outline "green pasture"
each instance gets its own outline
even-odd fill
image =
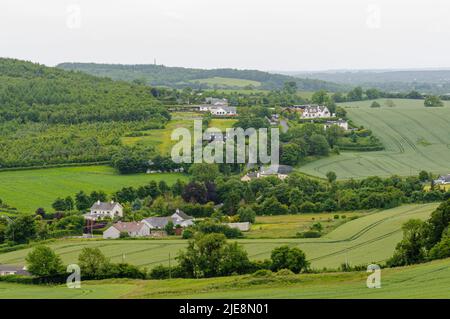
[[[65,285],[53,286],[47,286],[25,285],[0,282],[0,298],[18,298],[22,299],[39,298],[65,299],[72,298],[80,299],[111,298],[179,298],[183,299],[204,298],[235,299],[258,298],[328,298],[343,299],[362,298],[366,299],[385,298],[393,299],[398,298],[435,298],[446,299],[450,298],[450,259],[445,259],[424,264],[381,270],[381,288],[367,288],[366,283],[368,273],[364,272],[305,274],[290,276],[273,276],[266,278],[258,278],[251,275],[201,279],[184,279],[158,280],[110,280],[81,282],[81,289],[68,289]]]
[[[186,176],[182,174],[171,173],[157,174],[141,174],[119,175],[112,167],[106,166],[79,166],[77,167],[66,167],[28,170],[6,171],[0,172],[0,198],[9,205],[15,207],[20,211],[26,213],[34,212],[38,207],[42,207],[47,210],[51,210],[51,205],[57,197],[73,196],[81,190],[88,192],[95,190],[102,190],[110,194],[126,186],[138,186],[146,184],[152,180],[159,181],[163,180],[170,184],[174,183],[178,179],[187,180]]]
[[[384,151],[368,152],[343,152],[339,155],[335,155],[305,164],[300,170],[308,174],[324,177],[327,171],[335,171],[339,179],[360,178],[371,176],[389,176],[395,174],[403,176],[412,175],[424,170],[438,174],[445,174],[450,173],[450,101],[444,102],[444,107],[428,108],[423,106],[423,100],[392,99],[396,106],[392,107],[385,106],[385,99],[379,99],[382,108],[370,108],[371,101],[354,102],[342,104],[351,120],[357,125],[361,125],[372,130],[375,136],[379,138],[385,147]]]
[[[209,124],[209,127],[211,127],[219,129],[224,132],[225,132],[227,128],[232,128],[233,126],[237,121],[236,119],[220,119],[214,118],[213,120],[212,118]]]
[[[402,239],[401,225],[411,218],[427,219],[438,204],[434,204],[406,205],[392,209],[369,213],[365,216],[348,222],[338,227],[323,237],[311,239],[239,239],[239,243],[243,244],[251,259],[258,260],[269,258],[272,250],[281,245],[288,245],[294,247],[298,247],[304,251],[313,268],[337,268],[346,261],[353,265],[375,262],[379,263],[384,261],[391,256],[397,243]],[[133,264],[150,268],[160,264],[168,265],[170,255],[172,264],[178,251],[186,247],[187,240],[169,239],[125,240],[66,239],[56,241],[50,245],[66,264],[77,261],[78,254],[83,247],[97,247],[114,262],[126,261]],[[6,253],[0,255],[0,263],[22,265],[30,249],[24,249]]]

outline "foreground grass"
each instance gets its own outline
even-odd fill
[[[325,267],[336,269],[347,260],[351,265],[367,264],[372,262],[381,263],[391,257],[396,245],[402,238],[401,225],[411,218],[427,219],[438,203],[420,205],[407,205],[387,210],[376,212],[346,223],[321,238],[303,239],[243,239],[237,240],[247,251],[251,259],[258,260],[269,258],[272,250],[282,245],[287,245],[300,248],[304,251],[313,268],[320,269]],[[77,261],[80,250],[84,247],[97,247],[114,262],[126,261],[133,264],[150,268],[160,264],[168,265],[170,254],[172,264],[176,263],[174,259],[179,250],[186,248],[187,241],[178,239],[118,240],[94,240],[66,239],[56,241],[49,245],[62,259],[65,264],[73,263]],[[7,264],[23,265],[30,248],[16,251],[0,254],[0,263]]]
[[[386,107],[384,99],[380,99],[381,108],[370,108],[372,101],[362,101],[342,104],[348,113],[348,117],[357,125],[363,125],[373,131],[374,135],[379,138],[385,147],[384,151],[370,152],[343,152],[338,156],[332,156],[315,161],[302,166],[300,170],[308,174],[324,177],[327,171],[335,171],[339,179],[358,178],[370,176],[389,176],[395,174],[403,176],[418,174],[419,171],[424,170],[439,174],[449,174],[450,150],[449,144],[450,128],[448,124],[450,120],[450,101],[444,101],[444,107],[428,108],[423,106],[423,100],[392,99],[396,107]]]
[[[51,210],[51,205],[57,197],[73,196],[81,190],[88,192],[95,190],[102,190],[108,193],[112,193],[126,186],[138,186],[146,184],[152,180],[159,181],[163,180],[170,184],[174,183],[178,179],[187,180],[185,175],[172,173],[162,174],[140,174],[120,175],[112,168],[108,166],[81,166],[79,167],[68,167],[44,169],[11,171],[0,172],[0,198],[9,205],[15,207],[20,211],[26,213],[34,212],[38,207],[42,207],[47,210]]]
[[[38,286],[4,283],[0,282],[0,298],[171,298],[191,299],[196,298],[217,298],[221,299],[232,298],[242,299],[249,298],[403,298],[450,298],[450,259],[445,259],[424,264],[390,269],[381,269],[381,289],[370,289],[366,287],[366,279],[369,274],[365,272],[306,274],[283,276],[256,277],[252,275],[202,279],[176,279],[159,281],[155,280],[111,280],[82,282],[82,287],[78,289],[68,289],[65,285],[55,286]]]

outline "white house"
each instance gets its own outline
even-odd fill
[[[236,116],[237,114],[236,107],[222,106],[201,105],[199,110],[202,112],[211,112],[212,115],[217,116]]]
[[[147,218],[142,220],[142,222],[146,224],[151,230],[156,229],[164,229],[170,220],[171,221],[173,222],[174,226],[180,225],[182,228],[187,227],[193,225],[194,218],[177,209],[175,213],[173,215],[164,217],[153,217]]]
[[[90,209],[90,213],[85,214],[84,217],[85,219],[94,220],[102,219],[106,217],[114,218],[117,217],[123,217],[123,207],[120,203],[112,201],[110,202],[102,202],[98,201],[94,203]]]
[[[227,106],[228,104],[228,100],[226,98],[222,98],[206,97],[205,100],[206,103],[211,105],[220,106]]]
[[[140,222],[118,222],[110,227],[104,231],[103,236],[104,239],[112,238],[114,239],[119,238],[121,233],[127,233],[131,237],[144,237],[150,235],[150,229],[146,223]]]
[[[0,276],[16,275],[20,275],[29,276],[30,274],[27,270],[25,266],[20,266],[6,265],[0,264]]]
[[[334,125],[336,125],[346,131],[349,129],[348,122],[344,120],[340,119],[336,121],[326,121],[324,125],[324,128],[325,130]]]
[[[329,110],[326,106],[312,106],[308,105],[303,108],[303,111],[301,117],[303,119],[326,118],[328,118],[334,116]]]

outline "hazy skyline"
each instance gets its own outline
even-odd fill
[[[377,1],[357,0],[309,0],[305,1],[285,0],[156,0],[149,1],[139,0],[43,0],[39,1],[3,0],[0,4],[0,56],[17,58],[52,65],[64,62],[85,62],[139,64],[157,63],[172,66],[211,68],[229,67],[266,70],[297,71],[340,69],[433,68],[450,68],[450,43],[447,39],[450,34],[450,5],[444,0]]]

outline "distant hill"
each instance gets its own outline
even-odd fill
[[[132,65],[110,64],[82,63],[63,63],[56,66],[62,69],[80,71],[98,76],[108,77],[116,80],[135,81],[140,81],[149,85],[181,88],[189,86],[195,88],[231,88],[235,89],[244,88],[273,89],[279,89],[283,87],[285,82],[291,81],[295,81],[299,90],[312,91],[323,89],[330,91],[334,91],[343,90],[343,86],[337,84],[315,79],[302,79],[286,75],[276,74],[255,70],[221,69],[200,69],[176,67],[169,67],[162,65]]]
[[[390,92],[405,92],[415,90],[424,93],[446,94],[450,92],[450,70],[362,70],[358,71],[339,71],[317,72],[286,72],[287,75],[318,80],[329,81],[343,85],[360,86],[367,88],[376,88]]]
[[[142,120],[150,118],[157,118],[162,115],[168,117],[167,112],[153,96],[147,86],[115,81],[105,78],[101,78],[79,72],[71,72],[30,62],[13,59],[0,58],[0,122],[12,120],[23,122],[38,122],[71,124],[86,122],[109,121],[127,121]]]

